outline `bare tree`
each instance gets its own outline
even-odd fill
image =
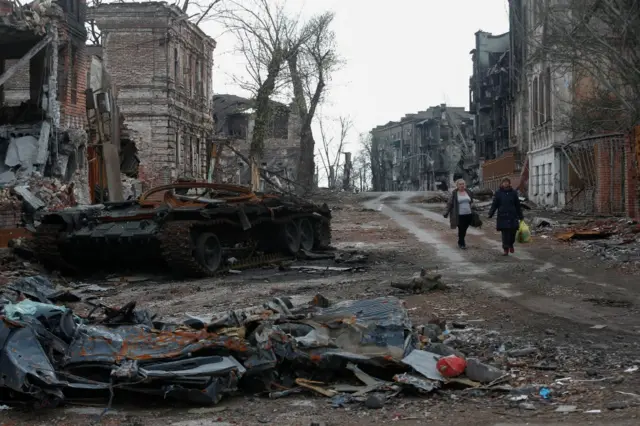
[[[370,190],[371,178],[371,165],[369,152],[362,147],[356,154],[353,161],[352,178],[352,186],[357,189],[358,192],[364,192]]]
[[[543,86],[548,91],[553,82],[571,76],[567,96],[555,98],[564,104],[560,109],[560,119],[557,124],[576,136],[598,132],[626,130],[640,121],[640,2],[633,0],[570,0],[556,1],[544,0],[533,12],[533,21],[528,36],[531,58],[547,65],[535,83],[541,95]],[[535,95],[533,116],[534,125],[545,119],[551,106],[544,104],[546,96]]]
[[[241,87],[252,92],[255,97],[255,121],[250,148],[250,156],[252,175],[252,186],[254,190],[259,190],[259,171],[271,110],[270,100],[284,76],[283,72],[288,63],[289,58],[297,54],[301,47],[311,39],[315,27],[314,23],[302,24],[296,19],[290,18],[285,11],[283,4],[264,0],[239,1],[228,0],[228,7],[222,15],[226,27],[236,35],[239,50],[245,57],[248,78],[240,82]]]
[[[85,28],[87,32],[87,40],[88,44],[96,46],[100,46],[102,42],[101,32],[98,27],[94,19],[90,18],[90,13],[86,20],[85,24]],[[103,0],[90,0],[86,3],[88,8],[97,7],[103,4]]]
[[[387,152],[379,141],[374,140],[371,133],[365,133],[360,135],[360,140],[361,148],[369,160],[371,175],[371,183],[373,191],[383,191],[387,190],[386,185],[388,173],[393,168],[393,164]]]
[[[288,66],[292,84],[295,105],[302,122],[300,134],[300,159],[298,167],[298,180],[301,184],[302,192],[309,192],[314,184],[314,174],[315,166],[314,162],[315,142],[312,130],[312,124],[317,108],[321,101],[328,81],[340,62],[336,53],[335,35],[330,26],[334,18],[334,13],[327,12],[311,20],[311,37],[303,43],[301,48],[288,57]]]
[[[353,121],[348,117],[338,117],[339,133],[338,140],[333,136],[329,136],[327,127],[323,118],[319,116],[317,119],[320,131],[322,143],[319,154],[328,182],[329,189],[336,189],[338,182],[338,174],[340,167],[342,156],[344,152],[343,148],[346,140],[353,127]]]

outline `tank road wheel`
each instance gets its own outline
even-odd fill
[[[282,225],[280,229],[280,235],[281,247],[286,253],[294,255],[298,253],[300,249],[301,241],[301,236],[300,229],[295,221],[289,221]]]
[[[198,262],[207,272],[212,274],[217,271],[220,266],[222,259],[222,247],[219,240],[215,234],[208,232],[204,232],[197,237],[195,249],[195,257]]]
[[[315,241],[314,229],[312,224],[310,220],[306,218],[303,218],[298,221],[298,226],[300,230],[301,241],[300,244],[302,250],[308,251],[312,251],[314,247]]]

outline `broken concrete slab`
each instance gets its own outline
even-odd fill
[[[35,212],[46,207],[46,204],[40,199],[31,193],[26,186],[18,186],[12,189],[16,194],[20,196],[33,212]]]
[[[19,166],[23,168],[28,169],[32,167],[36,160],[38,152],[38,140],[33,136],[25,136],[11,139],[9,145],[4,163],[9,167],[15,167]]]
[[[0,186],[6,186],[15,183],[17,178],[15,173],[10,170],[8,170],[0,174]]]

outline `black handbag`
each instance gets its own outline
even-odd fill
[[[478,213],[476,212],[472,212],[471,225],[472,227],[477,228],[481,228],[483,223]]]

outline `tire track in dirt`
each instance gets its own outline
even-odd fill
[[[500,242],[480,230],[470,229],[470,241],[473,245],[470,250],[462,251],[456,245],[455,231],[449,231],[448,222],[441,214],[411,205],[408,201],[409,195],[392,194],[392,202],[385,202],[385,195],[365,203],[366,207],[378,210],[416,237],[421,243],[434,249],[443,273],[451,279],[481,288],[497,296],[504,297],[521,306],[535,312],[562,318],[589,326],[602,325],[620,332],[638,334],[640,330],[640,320],[637,309],[615,307],[616,303],[606,304],[608,299],[629,301],[633,306],[640,306],[638,294],[617,286],[615,277],[611,277],[607,282],[591,281],[585,276],[575,273],[573,268],[562,267],[553,262],[537,259],[534,252],[518,247],[515,256],[504,257],[500,255]],[[605,303],[593,303],[601,298]]]

